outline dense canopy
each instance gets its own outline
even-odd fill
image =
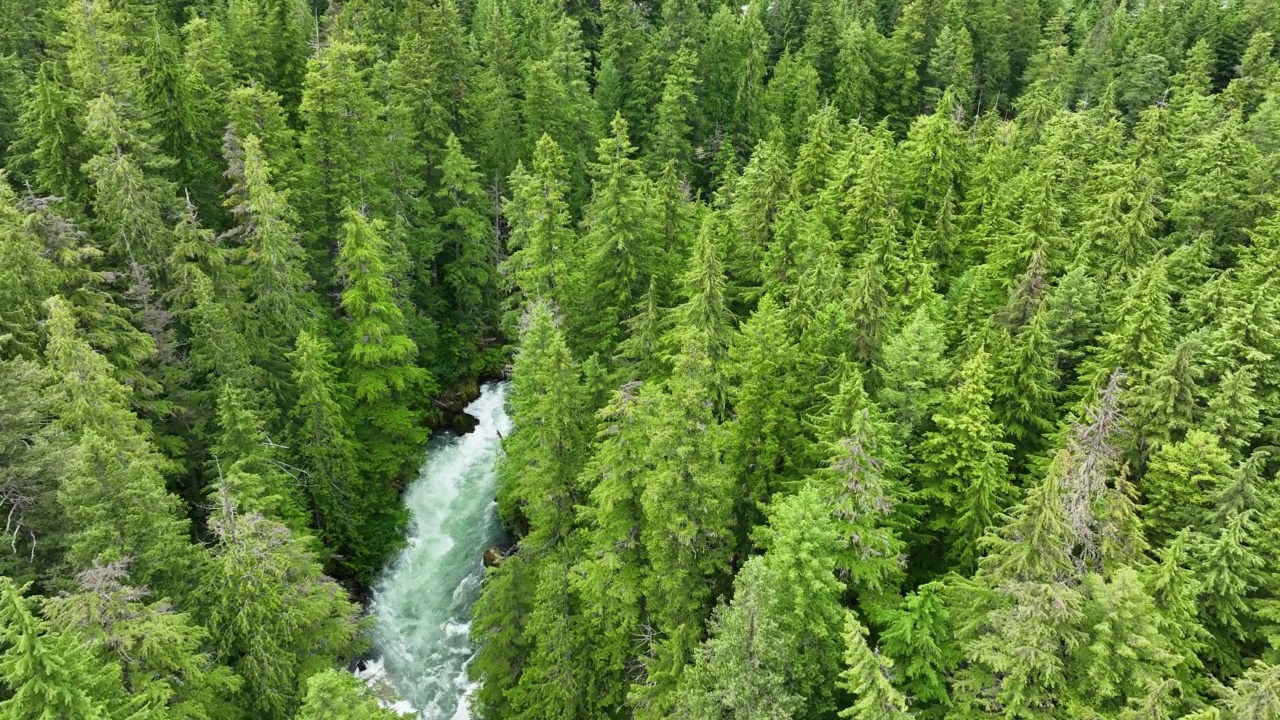
[[[403,540],[408,515],[399,498],[431,434],[488,379],[509,377],[513,433],[504,441],[498,509],[513,543],[487,574],[472,624],[476,719],[906,720],[1277,720],[1280,712],[1280,15],[1274,0],[486,0],[10,0],[0,4],[0,663],[0,716],[22,720],[374,720],[396,716],[343,667],[370,647],[361,601]]]

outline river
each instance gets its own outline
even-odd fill
[[[501,531],[494,501],[497,485],[495,469],[502,437],[512,427],[504,408],[506,383],[487,383],[466,411],[479,420],[475,430],[465,435],[442,434],[430,441],[418,478],[407,487],[404,499],[412,514],[406,545],[375,585],[372,609],[376,619],[375,638],[385,676],[401,699],[425,720],[468,720],[467,702],[474,688],[467,675],[467,666],[474,654],[469,635],[471,609],[479,594],[484,571],[482,560],[484,550],[500,541]]]

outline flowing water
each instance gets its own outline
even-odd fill
[[[376,618],[376,636],[382,669],[397,695],[416,710],[424,720],[468,720],[467,700],[474,688],[467,675],[467,666],[474,654],[469,637],[471,608],[478,596],[484,572],[482,557],[485,549],[500,541],[501,532],[494,501],[497,487],[495,469],[502,435],[509,433],[511,423],[504,410],[506,383],[488,383],[481,387],[481,395],[465,409],[479,421],[475,430],[465,435],[441,435],[432,440],[417,479],[407,489],[404,499],[412,514],[406,546],[377,583],[372,607]]]

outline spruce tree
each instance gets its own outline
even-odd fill
[[[682,49],[672,58],[666,75],[663,79],[661,98],[655,109],[655,116],[649,147],[650,163],[660,166],[671,161],[678,176],[687,179],[692,177],[694,156],[693,137],[694,123],[697,117],[696,97],[697,79],[694,73],[696,56],[687,49]]]
[[[735,418],[728,424],[727,457],[741,483],[739,508],[740,522],[747,526],[758,524],[760,509],[774,493],[786,489],[799,480],[806,466],[800,400],[804,395],[798,381],[799,352],[788,335],[783,313],[772,295],[766,295],[735,336],[729,352],[731,371],[730,396]]]
[[[304,331],[297,337],[295,350],[289,354],[292,365],[291,379],[297,393],[297,400],[289,412],[291,435],[289,445],[297,466],[303,474],[299,481],[308,502],[312,526],[334,555],[331,561],[343,574],[364,583],[372,579],[380,564],[400,541],[396,532],[403,512],[394,506],[379,505],[387,496],[377,489],[379,483],[359,472],[358,460],[360,453],[348,415],[352,403],[348,387],[340,382],[340,371],[335,367],[336,353],[325,339]]]
[[[618,114],[612,122],[613,136],[600,141],[591,202],[584,211],[583,268],[574,281],[575,316],[584,324],[575,329],[575,344],[583,350],[598,351],[608,357],[621,339],[621,327],[647,288],[649,281],[665,263],[659,242],[660,230],[657,224],[651,184],[642,174],[631,156],[634,149],[628,139],[628,123]]]
[[[126,560],[102,565],[96,564],[76,576],[77,590],[71,594],[45,600],[42,612],[56,631],[83,643],[90,656],[104,668],[121,667],[124,690],[136,699],[144,699],[153,709],[163,708],[174,717],[205,717],[238,712],[232,700],[242,681],[227,667],[215,664],[205,649],[209,642],[208,632],[186,613],[176,612],[164,598],[147,603],[147,589],[130,586]]]
[[[255,354],[265,363],[277,363],[281,348],[304,327],[311,323],[316,310],[309,301],[307,291],[312,283],[305,270],[305,253],[295,229],[296,218],[287,193],[276,189],[276,174],[268,161],[259,137],[251,134],[245,137],[236,150],[233,136],[228,137],[228,150],[232,152],[230,173],[235,181],[229,209],[239,222],[231,235],[239,244],[239,257],[243,270],[242,284],[249,310],[254,316],[254,341],[263,345]]]
[[[18,588],[9,577],[0,577],[0,624],[7,647],[0,657],[0,677],[10,694],[0,705],[8,717],[20,718],[72,717],[93,719],[113,717],[115,713],[139,713],[145,709],[141,703],[127,704],[121,681],[121,670],[118,664],[93,662],[86,644],[50,630],[49,625],[35,615],[23,595],[26,588]]]
[[[900,685],[918,713],[928,718],[945,711],[951,700],[947,680],[960,658],[954,643],[954,631],[951,625],[951,613],[943,597],[946,586],[936,581],[924,585],[906,597],[900,609],[890,615],[890,619],[880,637],[881,649],[901,668]]]
[[[521,346],[514,363],[515,378],[509,401],[512,419],[517,428],[505,445],[506,456],[502,466],[504,481],[498,498],[504,514],[510,517],[517,507],[530,529],[525,541],[536,552],[548,551],[566,538],[574,526],[575,508],[583,499],[575,480],[585,460],[587,429],[584,423],[585,405],[577,366],[570,354],[550,308],[545,302],[532,305],[524,319]]]
[[[686,337],[663,395],[654,409],[651,443],[653,468],[646,478],[639,498],[643,521],[640,534],[651,568],[644,585],[647,608],[655,626],[672,638],[697,636],[690,619],[704,616],[715,589],[729,568],[728,561],[733,544],[732,479],[719,453],[723,429],[715,418],[714,372],[709,358],[701,354],[700,338]]]
[[[678,339],[673,344],[685,344],[681,351],[696,355],[700,361],[706,363],[708,374],[704,381],[717,418],[723,419],[727,411],[728,390],[727,368],[729,348],[732,341],[732,318],[725,297],[725,273],[720,249],[726,244],[723,238],[725,227],[722,217],[713,211],[705,216],[682,280],[686,301],[672,310],[673,332]]]
[[[344,235],[337,263],[344,285],[340,301],[346,317],[344,336],[345,370],[355,404],[353,419],[361,449],[360,468],[373,482],[368,486],[371,491],[375,488],[388,505],[393,504],[394,484],[414,461],[414,454],[425,441],[417,399],[433,390],[434,381],[430,373],[416,364],[419,349],[405,333],[403,312],[396,303],[381,221],[371,220],[350,207],[345,212]]]
[[[307,547],[309,538],[295,536],[288,528],[253,511],[245,510],[224,483],[213,494],[214,509],[208,524],[213,538],[208,568],[198,586],[204,622],[213,636],[218,658],[235,669],[245,681],[241,694],[248,709],[264,718],[289,718],[300,704],[303,680],[316,670],[349,657],[357,645],[357,606],[349,602],[341,588],[324,574]]]
[[[825,505],[829,507],[840,536],[838,563],[864,608],[874,609],[895,590],[902,578],[902,563],[906,548],[898,533],[909,524],[901,509],[908,493],[901,481],[902,449],[896,443],[886,422],[863,390],[862,381],[854,368],[847,368],[825,414],[817,420],[820,452],[825,455],[823,467],[809,477],[808,484],[816,488]]]
[[[187,521],[177,498],[167,493],[163,473],[170,465],[153,446],[149,429],[129,408],[129,391],[112,377],[109,363],[86,343],[76,329],[67,303],[57,296],[48,301],[50,335],[45,354],[57,380],[55,392],[59,428],[76,444],[74,459],[58,491],[59,501],[74,529],[67,540],[68,563],[85,570],[96,560],[108,562],[129,558],[140,581],[162,593],[176,592],[198,567],[199,557],[187,541]]]
[[[857,619],[852,612],[846,612],[844,632],[845,649],[844,660],[847,668],[840,676],[840,685],[856,698],[853,704],[840,712],[839,717],[857,720],[905,720],[915,716],[908,710],[906,698],[892,683],[894,662],[868,646],[865,637],[868,631]]]
[[[443,211],[439,219],[443,256],[441,264],[442,285],[447,291],[452,311],[449,326],[460,336],[455,347],[440,348],[454,354],[453,364],[460,374],[467,375],[487,371],[485,350],[493,341],[497,323],[497,239],[487,211],[488,204],[475,163],[464,154],[457,136],[450,134],[445,141],[441,163],[438,167],[440,187],[435,193]]]
[[[1049,332],[1047,311],[1040,311],[1033,316],[1030,324],[1023,328],[1009,348],[996,359],[993,388],[993,408],[1017,456],[1023,458],[1041,448],[1045,437],[1053,431],[1055,421],[1058,377],[1056,344]]]
[[[980,553],[978,541],[1013,498],[1014,489],[1008,475],[1008,444],[1000,440],[1001,434],[991,411],[991,392],[989,388],[989,360],[985,351],[980,350],[961,367],[960,384],[950,392],[933,418],[938,428],[923,439],[917,452],[919,471],[925,484],[922,493],[940,507],[941,515],[934,527],[938,530],[953,527],[951,552],[960,563],[972,566]]]
[[[300,138],[302,163],[300,179],[308,197],[302,223],[313,259],[312,272],[329,266],[326,261],[338,254],[346,207],[371,205],[375,211],[386,212],[387,205],[381,169],[386,158],[380,145],[379,106],[372,93],[365,63],[368,48],[334,41],[309,61],[298,114],[306,126]]]
[[[1148,539],[1157,547],[1169,541],[1183,528],[1205,528],[1207,521],[1207,513],[1213,501],[1230,480],[1232,472],[1230,455],[1220,445],[1216,437],[1204,431],[1191,430],[1182,441],[1161,446],[1151,457],[1140,485],[1144,505],[1142,513]]]
[[[732,280],[738,295],[747,292],[761,281],[761,263],[774,242],[775,220],[788,199],[790,170],[786,155],[778,145],[766,141],[756,146],[749,162],[734,189],[734,202],[728,210],[742,239],[729,250],[728,264]],[[778,282],[787,283],[786,276],[777,278]]]
[[[17,137],[8,150],[10,154],[9,162],[42,191],[55,196],[80,200],[86,198],[89,185],[82,166],[87,159],[76,107],[63,64],[52,59],[42,63],[34,79],[27,88],[17,129]]]
[[[877,403],[894,421],[894,430],[901,444],[907,445],[921,438],[932,421],[932,416],[941,404],[944,393],[944,384],[952,372],[952,366],[946,355],[946,338],[927,305],[914,311],[900,331],[888,340],[881,355],[878,370],[881,381],[876,396]]]
[[[328,669],[315,674],[307,679],[307,691],[297,717],[301,720],[394,720],[398,714],[383,707],[372,691],[353,675],[339,670]]]
[[[569,254],[575,247],[567,198],[569,189],[564,155],[551,136],[545,134],[538,140],[530,172],[518,165],[511,177],[511,197],[504,204],[503,210],[510,227],[507,243],[510,255],[500,268],[514,288],[513,305],[519,313],[518,301],[526,299],[554,301],[565,307],[570,299],[562,296],[569,269]],[[514,328],[514,317],[503,325]]]
[[[710,623],[710,635],[692,668],[685,670],[686,678],[678,699],[677,713],[693,717],[713,719],[741,718],[755,720],[791,717],[803,707],[804,698],[798,696],[790,686],[786,666],[791,657],[773,593],[778,586],[761,557],[752,557],[737,574],[732,602],[727,606],[719,606]]]

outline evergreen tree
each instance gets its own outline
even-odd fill
[[[940,508],[941,514],[935,521],[935,529],[954,527],[951,551],[960,562],[971,566],[979,555],[978,541],[1012,499],[1015,491],[1008,476],[1008,445],[1000,439],[1001,434],[991,411],[991,392],[989,388],[989,361],[985,351],[980,350],[960,368],[960,384],[950,392],[933,418],[938,428],[923,439],[916,454],[920,460],[919,471],[925,483],[923,493]]]
[[[587,504],[581,510],[581,519],[587,530],[587,550],[575,571],[578,575],[574,588],[582,599],[584,620],[589,621],[594,648],[591,655],[598,681],[598,703],[605,707],[626,701],[627,682],[632,679],[625,675],[626,664],[638,655],[634,641],[643,631],[643,584],[647,571],[641,528],[644,521],[641,499],[644,476],[650,469],[648,437],[655,399],[652,384],[641,388],[635,381],[623,385],[597,414],[599,428],[596,451],[580,477],[583,484],[591,488]]]
[[[254,409],[251,395],[232,382],[226,382],[219,390],[217,401],[217,415],[218,435],[209,449],[216,476],[235,491],[247,507],[281,521],[296,530],[304,530],[307,525],[295,480],[279,457],[276,444],[271,442],[260,419]]]
[[[307,692],[297,717],[303,720],[393,720],[398,715],[390,710],[384,709],[375,696],[352,674],[336,670],[325,670],[310,677],[307,681]]]
[[[311,514],[311,524],[334,555],[332,560],[345,576],[349,575],[361,582],[371,581],[380,563],[400,541],[395,531],[400,527],[401,512],[393,506],[384,505],[386,493],[378,490],[379,483],[359,472],[360,449],[348,416],[351,404],[348,388],[340,382],[332,346],[322,338],[304,331],[297,337],[296,348],[289,356],[293,364],[291,380],[297,391],[297,400],[290,411],[292,434],[290,445],[299,468],[304,473],[301,482]]]
[[[697,111],[695,94],[697,82],[694,72],[696,57],[690,50],[682,49],[672,58],[667,74],[663,79],[661,99],[655,109],[655,117],[649,149],[651,162],[659,165],[672,162],[678,176],[688,179],[692,176],[694,153],[692,134]]]
[[[226,12],[227,33],[232,62],[242,76],[258,81],[283,97],[285,106],[292,109],[298,106],[304,73],[307,72],[308,43],[312,21],[306,4],[295,0],[230,0]]]
[[[577,367],[570,354],[550,308],[543,302],[531,307],[525,320],[521,346],[513,367],[516,377],[509,400],[512,419],[517,428],[505,445],[504,480],[499,498],[504,515],[512,517],[517,507],[531,530],[525,541],[537,552],[548,550],[564,540],[574,525],[574,508],[582,501],[576,479],[584,461],[587,435],[583,419],[585,404]]]
[[[1016,453],[1023,457],[1041,448],[1043,438],[1053,430],[1056,408],[1058,374],[1055,342],[1049,332],[1047,311],[1036,312],[1029,324],[1021,330],[1009,349],[998,358],[993,386],[993,409]]]
[[[1256,436],[1260,428],[1259,412],[1260,406],[1255,396],[1253,374],[1247,365],[1227,373],[1222,377],[1217,389],[1209,399],[1204,425],[1218,435],[1222,444],[1230,449],[1238,457]]]
[[[444,210],[439,219],[444,260],[441,265],[442,284],[451,300],[452,321],[449,325],[461,336],[453,349],[455,358],[453,364],[464,376],[488,370],[493,360],[486,364],[484,349],[494,341],[492,335],[496,330],[497,243],[494,230],[487,216],[487,200],[475,163],[465,156],[456,135],[450,134],[445,143],[443,158],[439,167],[440,187],[436,194]],[[469,365],[463,358],[472,358]]]
[[[415,365],[418,349],[405,333],[403,314],[395,300],[381,221],[369,219],[349,207],[345,213],[344,237],[338,258],[338,268],[344,280],[341,302],[347,318],[345,335],[346,379],[350,383],[355,404],[353,422],[363,452],[359,461],[362,472],[367,473],[389,505],[394,483],[411,463],[414,451],[421,446],[426,436],[420,425],[422,414],[415,402],[420,393],[430,393],[434,382],[429,372]]]
[[[312,275],[321,276],[316,269],[329,267],[327,261],[338,254],[341,236],[338,229],[344,227],[346,208],[370,205],[377,211],[387,211],[386,191],[381,172],[388,160],[380,143],[379,106],[372,93],[364,64],[367,48],[334,41],[309,61],[298,114],[306,125],[300,139],[302,161],[301,180],[309,201],[302,209],[304,229],[312,256]]]
[[[772,594],[776,587],[762,558],[754,556],[739,571],[731,604],[719,607],[711,621],[711,633],[694,667],[688,670],[688,679],[679,699],[678,712],[692,717],[711,718],[743,718],[753,720],[791,717],[803,706],[803,700],[788,685],[789,678],[785,670],[789,655],[784,631],[779,627],[780,615],[775,609],[777,601]]]
[[[651,185],[638,169],[632,156],[633,148],[628,139],[628,123],[618,114],[612,122],[613,136],[600,141],[591,203],[585,208],[583,246],[585,266],[574,284],[575,317],[583,324],[574,331],[578,347],[610,355],[621,338],[620,329],[645,291],[649,281],[664,263]]]
[[[727,457],[742,485],[739,507],[740,523],[747,526],[759,524],[758,512],[772,495],[798,481],[805,467],[805,444],[799,402],[803,395],[796,375],[799,363],[798,349],[789,337],[782,312],[772,295],[765,295],[754,312],[741,326],[729,351],[731,370],[730,396],[735,416],[730,424]]]
[[[537,142],[531,172],[518,165],[511,178],[512,196],[504,204],[504,214],[510,226],[507,242],[510,255],[500,268],[514,287],[516,299],[545,299],[566,307],[570,298],[562,296],[562,287],[568,280],[569,254],[575,247],[567,199],[568,185],[564,156],[556,142],[545,133]],[[503,324],[514,327],[514,320]]]
[[[809,483],[817,488],[824,502],[831,510],[840,539],[839,568],[846,573],[864,608],[875,609],[885,595],[892,593],[902,578],[902,564],[905,546],[896,530],[906,525],[900,506],[908,495],[898,478],[901,472],[902,454],[878,408],[874,407],[864,391],[856,370],[849,368],[845,373],[825,415],[819,419],[819,439],[826,456],[825,466],[810,477]]]
[[[867,630],[851,612],[846,612],[844,633],[845,647],[844,661],[847,668],[841,675],[840,681],[843,688],[856,697],[854,704],[841,711],[839,717],[859,720],[903,720],[914,716],[908,711],[906,699],[892,684],[893,670],[893,661],[868,647],[865,637]]]
[[[726,377],[729,348],[732,341],[732,318],[725,299],[725,278],[720,248],[726,244],[723,238],[724,224],[718,213],[709,213],[704,218],[689,261],[689,267],[682,280],[687,301],[673,310],[674,332],[685,345],[681,351],[693,354],[706,364],[707,375],[703,380],[717,418],[725,418],[728,390]]]
[[[215,642],[218,658],[233,667],[244,680],[243,701],[254,713],[265,718],[288,718],[300,705],[302,681],[316,671],[348,657],[355,650],[358,607],[348,601],[343,590],[323,574],[307,547],[307,538],[294,536],[287,528],[255,512],[243,509],[225,484],[217,489],[209,525],[214,541],[209,566],[200,583],[200,595],[205,621]]]
[[[718,584],[728,569],[729,554],[733,545],[732,500],[729,492],[733,482],[719,452],[723,429],[715,420],[711,360],[702,354],[698,337],[686,338],[665,392],[654,409],[651,442],[653,468],[643,484],[640,503],[643,520],[640,534],[651,567],[644,586],[647,609],[656,627],[671,637],[696,637],[696,628],[690,625],[691,618],[703,616]]]
[[[921,715],[932,716],[944,711],[951,701],[946,679],[959,660],[959,655],[954,643],[954,632],[951,626],[951,614],[943,598],[944,584],[933,582],[922,586],[906,598],[900,610],[893,614],[880,638],[883,651],[901,667],[901,687]]]
[[[198,557],[187,543],[187,523],[177,499],[166,491],[163,472],[169,465],[151,444],[149,428],[129,409],[129,391],[111,376],[109,363],[92,349],[78,333],[66,302],[58,297],[49,299],[49,339],[45,354],[57,380],[55,392],[59,428],[69,434],[76,447],[72,464],[58,491],[58,499],[74,529],[68,538],[68,560],[75,568],[86,569],[96,560],[107,562],[130,559],[140,582],[165,593],[180,589],[197,569]]]
[[[17,129],[17,137],[8,150],[11,164],[41,190],[56,196],[81,200],[87,196],[88,184],[82,168],[86,157],[82,134],[64,66],[58,61],[49,60],[42,63],[34,79],[27,88]]]
[[[18,588],[9,577],[2,577],[0,581],[0,622],[7,647],[0,657],[0,677],[10,694],[0,704],[7,716],[17,718],[78,717],[95,719],[113,717],[115,713],[139,713],[143,711],[142,702],[129,707],[121,682],[121,670],[118,664],[93,662],[85,644],[51,631],[46,623],[34,614],[23,596],[24,588]]]
[[[174,612],[165,600],[145,603],[146,589],[128,586],[127,561],[94,566],[77,575],[77,593],[45,600],[43,613],[58,632],[81,641],[88,653],[102,668],[122,668],[123,690],[157,710],[162,708],[173,717],[206,717],[238,712],[231,701],[241,682],[227,667],[216,665],[204,650],[209,640],[208,633],[185,613]]]
[[[941,329],[931,315],[931,308],[923,306],[914,312],[899,332],[886,342],[878,368],[881,381],[876,397],[877,402],[894,422],[895,434],[905,447],[922,437],[944,395],[944,384],[952,372],[952,367],[946,356],[946,340]]]
[[[733,194],[735,200],[729,211],[742,240],[731,247],[728,263],[736,294],[742,294],[762,280],[767,282],[773,278],[761,278],[761,264],[767,252],[773,250],[776,217],[785,205],[789,194],[788,180],[791,174],[785,153],[776,145],[766,141],[756,146],[750,161],[738,181]],[[778,282],[787,283],[786,266],[774,264],[783,276],[776,278]]]
[[[233,148],[234,136],[228,137],[228,149],[233,151],[230,171],[236,183],[230,201],[230,212],[240,220],[232,235],[240,244],[241,264],[244,268],[243,287],[249,310],[254,316],[254,339],[265,346],[255,354],[265,363],[276,362],[283,346],[305,326],[310,323],[315,310],[309,306],[307,292],[311,282],[304,268],[305,254],[294,228],[295,214],[285,193],[277,190],[274,183],[275,173],[266,159],[262,144],[257,135],[247,135],[238,149]]]
[[[1142,512],[1148,538],[1156,547],[1169,541],[1183,528],[1205,527],[1208,511],[1213,500],[1228,483],[1232,472],[1230,457],[1212,434],[1192,429],[1182,441],[1161,446],[1151,457],[1140,486],[1145,505]]]

